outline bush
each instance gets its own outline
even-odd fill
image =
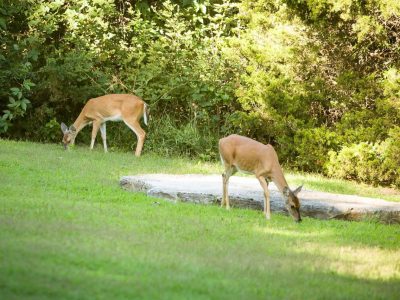
[[[304,129],[300,130],[295,134],[294,141],[296,148],[297,156],[295,162],[295,166],[305,171],[313,171],[322,172],[326,163],[328,160],[328,152],[334,150],[338,149],[339,142],[337,134],[324,127],[318,127],[320,128]]]
[[[382,148],[381,145],[364,142],[357,144],[353,144],[349,146],[345,146],[337,153],[332,150],[329,154],[329,161],[326,165],[328,175],[335,177],[372,183],[378,183],[381,176],[381,166],[383,162]]]
[[[325,164],[326,171],[329,176],[360,181],[376,185],[378,184],[395,186],[400,187],[400,127],[395,127],[389,131],[389,138],[382,142],[374,143],[370,143],[364,142],[343,147],[339,152],[330,151],[329,155],[329,161]]]
[[[400,127],[394,127],[389,132],[389,138],[385,140],[385,156],[384,163],[382,167],[387,171],[387,180],[391,183],[395,185],[396,187],[400,187]]]
[[[204,160],[215,160],[217,156],[218,134],[210,131],[208,132],[202,132],[198,127],[194,120],[184,124],[177,124],[171,117],[166,116],[161,119],[154,119],[149,123],[149,127],[147,139],[145,142],[146,151],[150,151],[158,154],[167,156],[178,155],[182,155],[192,157],[198,157]]]

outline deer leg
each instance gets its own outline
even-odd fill
[[[93,126],[92,130],[91,143],[90,147],[91,151],[93,149],[96,137],[97,134],[101,124],[99,121],[93,121],[92,126]]]
[[[267,220],[268,219],[269,221],[270,217],[270,199],[268,187],[268,183],[264,177],[262,176],[257,177],[264,191],[264,212]]]
[[[143,146],[146,134],[144,130],[141,127],[139,123],[136,119],[124,119],[125,124],[136,134],[138,140],[136,149],[135,154],[136,157],[140,156]]]
[[[225,171],[222,175],[223,191],[223,193],[221,201],[221,206],[222,208],[225,204],[226,202],[225,198],[226,200],[227,194],[227,185],[228,181],[226,179],[226,175]]]
[[[226,203],[226,209],[230,210],[230,205],[228,191],[229,179],[235,172],[236,174],[236,170],[235,168],[231,166],[226,168],[224,173],[222,174],[223,184],[223,196],[221,202],[221,207],[223,207]]]
[[[100,129],[101,135],[103,142],[104,152],[108,152],[107,148],[106,137],[106,124],[105,122],[101,124]]]

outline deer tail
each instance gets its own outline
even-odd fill
[[[143,118],[144,116],[144,122],[146,126],[148,125],[149,115],[149,110],[150,110],[148,106],[148,104],[144,103],[144,113]]]

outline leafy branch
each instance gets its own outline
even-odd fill
[[[9,102],[7,105],[8,109],[3,110],[3,114],[0,120],[0,133],[5,133],[11,125],[12,121],[19,117],[23,117],[31,103],[29,99],[26,98],[26,95],[32,90],[30,89],[36,85],[27,78],[19,87],[14,87],[10,88],[9,97],[8,96]]]

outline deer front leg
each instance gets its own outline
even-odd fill
[[[225,171],[222,175],[223,191],[223,193],[221,201],[221,207],[223,207],[225,205],[227,196],[227,183]]]
[[[93,126],[92,130],[91,143],[90,147],[91,151],[93,149],[96,137],[96,136],[101,125],[101,122],[97,121],[93,121],[92,126]]]
[[[235,172],[236,174],[236,168],[232,166],[226,168],[224,173],[222,174],[223,184],[223,196],[221,202],[221,207],[223,207],[226,203],[226,209],[230,210],[229,194],[228,189],[230,175],[231,177]]]
[[[223,200],[224,204],[226,204],[226,209],[228,210],[230,209],[230,205],[228,192],[229,178],[230,176],[226,171],[223,175],[223,186],[224,184],[223,195],[224,193]]]
[[[270,211],[270,199],[268,187],[268,183],[263,176],[260,176],[256,179],[258,179],[264,191],[264,213],[267,220],[269,220],[271,216]]]

